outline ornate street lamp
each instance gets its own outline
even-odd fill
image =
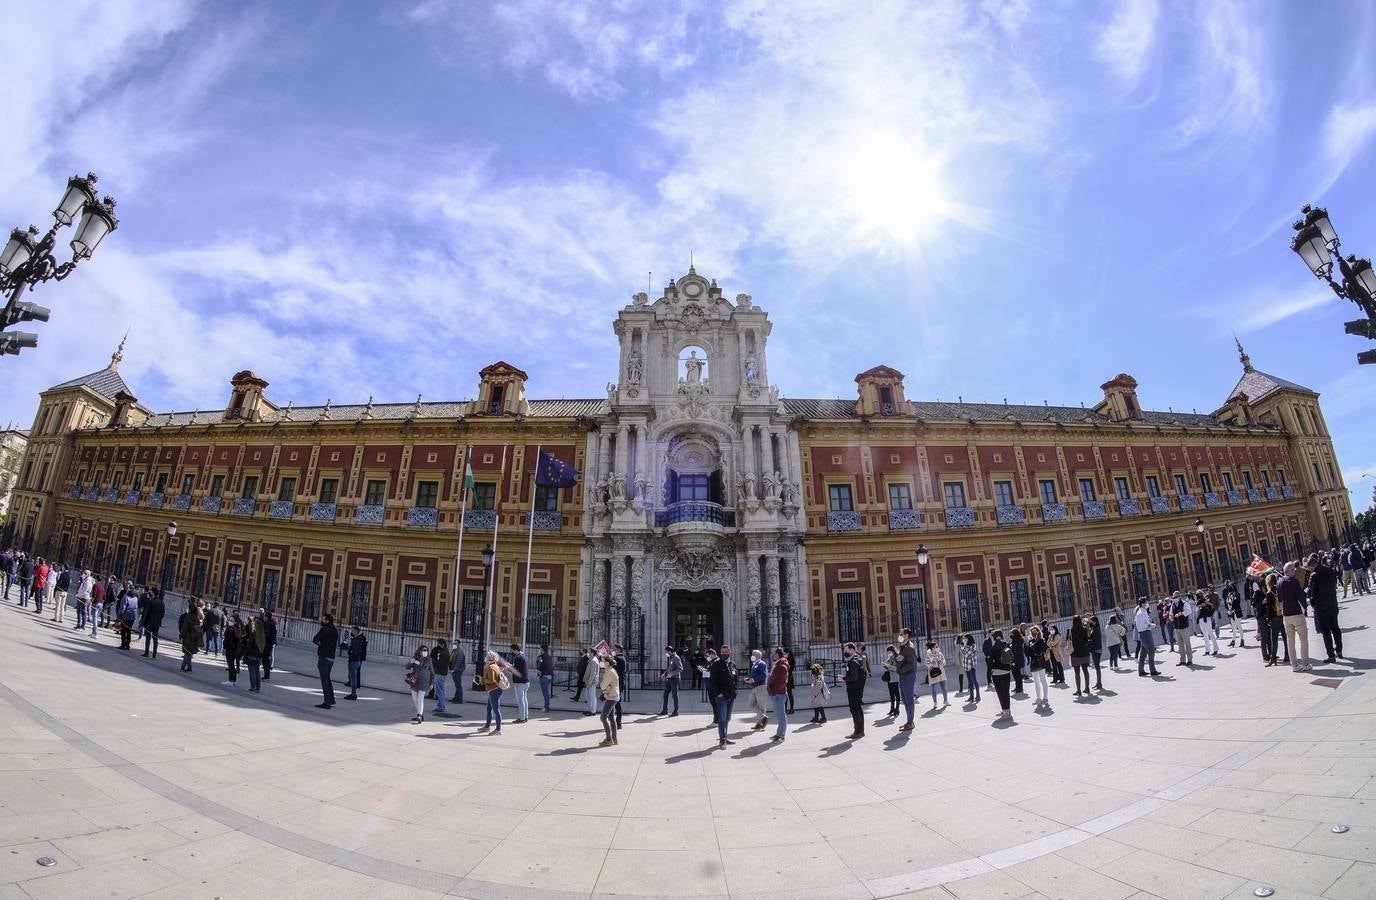
[[[25,291],[48,280],[64,280],[82,260],[88,259],[106,236],[118,227],[113,197],[97,198],[95,187],[97,176],[89,172],[85,177],[75,176],[69,179],[67,189],[53,214],[54,224],[46,234],[38,239],[38,228],[14,229],[0,254],[0,292],[9,295],[0,318],[0,331],[16,323],[26,321],[47,321],[50,315],[49,308],[19,300]],[[37,347],[37,336],[26,331],[0,336],[0,355],[19,352],[23,347]],[[59,263],[54,253],[58,229],[75,224],[75,232],[70,244],[73,255],[69,261]]]
[[[484,669],[484,658],[486,650],[490,577],[495,555],[491,545],[485,545],[481,553],[482,563],[484,568],[483,589],[483,602],[480,614],[478,633],[478,643],[475,655],[473,689],[478,690],[481,684],[481,674]]]
[[[933,632],[933,621],[928,574],[929,552],[924,543],[919,545],[914,552],[921,572],[923,584],[923,618],[925,631],[923,636],[930,636]]]
[[[1369,260],[1350,255],[1344,258],[1339,251],[1340,241],[1325,209],[1304,205],[1302,209],[1303,218],[1295,222],[1291,248],[1317,278],[1324,279],[1338,297],[1351,300],[1362,310],[1366,318],[1345,322],[1345,332],[1376,340],[1376,271]],[[1376,349],[1357,354],[1359,364],[1376,363]],[[1333,277],[1335,265],[1342,281]]]

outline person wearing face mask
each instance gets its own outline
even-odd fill
[[[678,691],[684,667],[683,661],[672,646],[665,646],[665,664],[663,672],[664,686],[660,716],[677,716],[679,712],[679,702]],[[673,713],[668,712],[670,696],[673,702]]]
[[[905,627],[900,630],[896,651],[896,670],[899,694],[905,712],[905,724],[900,727],[900,731],[910,731],[914,729],[915,707],[915,687],[918,669],[918,654],[912,640],[912,631]]]
[[[411,693],[412,704],[415,712],[411,720],[411,724],[422,724],[423,720],[425,697],[434,680],[433,666],[429,660],[430,652],[427,646],[421,645],[414,652],[408,663],[404,679]]]

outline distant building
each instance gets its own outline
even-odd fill
[[[1352,517],[1316,392],[1256,370],[1241,349],[1242,376],[1216,409],[1204,414],[1143,410],[1134,378],[1117,374],[1088,407],[908,401],[902,372],[882,365],[856,375],[854,400],[782,398],[770,375],[768,314],[743,293],[733,300],[691,269],[654,300],[640,293],[617,314],[618,366],[605,396],[571,400],[527,399],[525,372],[503,361],[481,370],[475,399],[454,402],[362,403],[301,407],[269,400],[267,381],[246,370],[231,377],[227,399],[212,411],[154,413],[142,407],[118,373],[118,351],[107,368],[43,391],[24,464],[34,480],[17,493],[17,521],[36,523],[31,539],[56,557],[147,582],[162,573],[197,592],[313,616],[328,608],[344,619],[408,631],[478,633],[486,582],[480,551],[496,544],[491,607],[493,639],[623,640],[645,647],[727,641],[734,646],[890,638],[901,624],[944,631],[1035,619],[1239,576],[1254,553],[1278,560],[1334,540]],[[562,490],[533,485],[537,446],[579,470],[578,484]],[[467,466],[474,475],[459,571],[454,556]],[[533,524],[533,555],[528,584],[524,551]]]
[[[19,482],[28,439],[28,431],[8,427],[0,433],[0,523],[8,523],[12,491]],[[0,524],[0,529],[4,529],[4,524]]]

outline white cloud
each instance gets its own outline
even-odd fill
[[[1135,84],[1142,76],[1151,60],[1151,52],[1155,43],[1157,23],[1160,11],[1157,0],[1127,0],[1118,5],[1116,14],[1100,33],[1095,46],[1096,55],[1123,81]]]

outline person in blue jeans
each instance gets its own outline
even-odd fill
[[[915,708],[915,687],[918,669],[918,654],[912,640],[912,631],[905,627],[900,630],[898,642],[895,647],[896,655],[896,670],[899,692],[906,718],[905,724],[898,729],[905,732],[914,730]]]
[[[489,650],[484,657],[485,669],[481,683],[483,688],[487,693],[487,714],[485,724],[478,731],[483,732],[491,731],[493,735],[501,733],[502,723],[500,700],[504,689],[501,685],[502,669],[514,673],[514,668],[495,651]],[[495,728],[492,727],[495,719]]]
[[[727,730],[737,690],[737,670],[730,657],[730,646],[723,645],[720,649],[720,655],[711,663],[707,673],[709,694],[714,698],[714,706],[719,736],[719,748],[723,749],[729,744],[736,743],[727,737]]]
[[[549,650],[548,643],[541,643],[541,654],[537,658],[536,665],[543,702],[543,711],[547,713],[551,711],[552,691],[552,685],[555,673],[555,657]]]
[[[776,718],[776,733],[770,739],[777,743],[784,741],[787,729],[787,702],[788,686],[791,679],[791,669],[784,649],[780,646],[776,646],[773,652],[774,660],[768,676],[766,686],[767,694]]]
[[[464,703],[464,680],[467,675],[466,668],[467,662],[466,655],[459,641],[455,641],[452,649],[451,660],[451,676],[455,690],[450,702],[459,703]]]
[[[317,645],[317,665],[322,691],[322,703],[316,705],[316,708],[329,709],[335,705],[335,699],[331,673],[339,642],[338,631],[334,624],[333,614],[325,613],[321,617],[321,627],[311,641]]]
[[[361,683],[361,666],[366,661],[367,641],[359,626],[354,625],[351,630],[351,634],[348,645],[348,670],[350,693],[344,697],[348,700],[356,700]],[[443,690],[442,685],[437,685],[437,690]]]
[[[679,712],[679,702],[678,693],[684,666],[683,661],[672,646],[665,646],[665,666],[663,671],[664,685],[660,716],[677,716]],[[669,714],[669,703],[671,696],[673,703],[673,712]]]

